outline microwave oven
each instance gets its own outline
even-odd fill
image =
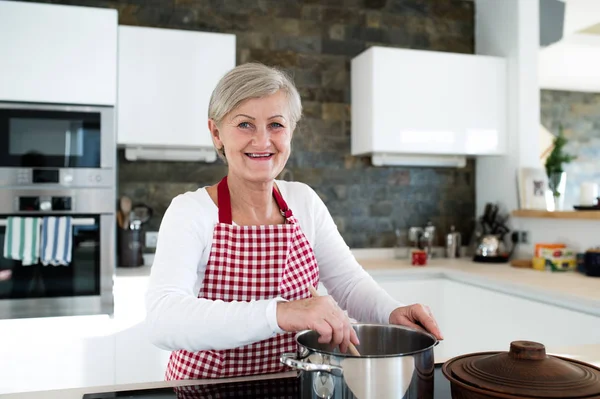
[[[114,183],[116,156],[115,116],[113,107],[52,104],[14,103],[0,102],[0,187],[57,185],[65,187],[111,187]]]

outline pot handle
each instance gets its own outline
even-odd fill
[[[295,353],[283,353],[280,358],[280,362],[294,369],[299,370],[310,372],[326,372],[338,377],[343,377],[343,370],[341,367],[325,364],[317,364],[305,362],[297,359]]]

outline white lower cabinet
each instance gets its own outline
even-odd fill
[[[142,322],[124,330],[116,333],[115,338],[116,342],[115,363],[116,370],[115,377],[115,383],[123,384],[160,381],[164,380],[166,368],[169,358],[171,352],[162,350],[151,344],[147,338]]]
[[[142,324],[144,317],[144,298],[148,277],[125,277],[116,279],[114,289],[115,313],[113,318],[106,315],[6,320],[0,320],[0,394],[20,392],[121,384],[164,380],[164,374],[170,352],[160,350],[149,342]]]
[[[170,351],[161,350],[152,344],[147,336],[147,331],[144,324],[145,314],[144,297],[147,287],[148,277],[125,277],[118,280],[115,284],[115,302],[119,305],[115,306],[115,343],[116,347],[115,354],[115,383],[122,384],[158,381],[164,380],[166,367],[170,355]]]
[[[115,340],[109,328],[109,316],[90,316],[88,317],[71,317],[5,320],[0,320],[0,394],[7,393],[56,389],[113,384],[115,372]]]
[[[0,320],[0,394],[18,392],[158,381],[163,381],[170,352],[159,349],[150,343],[143,322],[145,317],[144,298],[148,281],[148,277],[122,277],[115,280],[115,313],[113,318],[101,316]],[[399,273],[374,274],[375,280],[396,299],[406,304],[421,303],[430,306],[446,338],[434,350],[436,359],[444,359],[475,351],[508,350],[512,340],[531,340],[543,343],[549,348],[588,344],[600,344],[600,317],[578,311],[568,303],[552,304],[552,297],[528,299],[517,294],[506,294],[494,286],[484,287],[439,276],[421,276]],[[326,291],[321,285],[319,291],[325,295]]]
[[[434,350],[437,359],[446,359],[463,354],[482,351],[508,351],[511,342],[517,340],[526,340],[539,342],[550,348],[590,344],[600,344],[600,317],[578,311],[575,305],[567,303],[554,304],[552,298],[538,298],[530,299],[523,296],[505,293],[493,286],[485,287],[441,277],[437,278],[425,277],[421,279],[407,278],[400,273],[395,276],[375,277],[376,281],[392,296],[406,304],[421,303],[430,306],[445,338]],[[523,289],[524,294],[530,293],[527,289]]]

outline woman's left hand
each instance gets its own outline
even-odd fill
[[[1,270],[0,273],[0,281],[7,280],[9,280],[10,279],[12,275],[12,271],[10,270]]]
[[[433,335],[439,340],[443,340],[443,336],[433,315],[429,307],[421,304],[415,304],[397,308],[390,314],[389,320],[390,324],[402,325],[431,333]]]

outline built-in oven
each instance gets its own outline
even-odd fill
[[[112,292],[115,261],[115,222],[113,190],[103,188],[70,190],[0,190],[0,318],[14,318],[103,314],[112,314],[114,309]],[[11,249],[23,250],[28,234],[37,239],[37,256],[27,262],[23,259],[13,259]],[[51,251],[67,247],[68,241],[68,261],[63,264],[44,264],[43,248]],[[68,221],[68,229],[61,231],[44,225],[50,219]],[[14,225],[10,232],[8,224],[20,223],[24,226],[28,218],[30,228],[15,231]],[[53,238],[44,247],[44,239],[54,234]],[[32,225],[39,230],[34,234]],[[28,244],[26,251],[35,246]],[[20,240],[18,244],[11,240]]]
[[[11,318],[100,314],[112,314],[114,308],[112,291],[115,266],[116,200],[116,145],[114,107],[54,104],[12,103],[0,102],[0,318]],[[30,227],[33,220],[38,220],[35,225],[41,235],[48,237],[48,231],[43,230],[44,220],[49,224],[51,219],[68,223],[68,265],[54,265],[43,262],[41,257],[35,262],[18,259],[5,251],[8,241],[14,251],[13,233],[7,234],[9,227],[14,232],[13,223],[16,219]]]
[[[19,103],[0,103],[0,187],[34,185],[38,186],[58,184],[69,187],[112,186],[115,182],[116,143],[114,107]]]

